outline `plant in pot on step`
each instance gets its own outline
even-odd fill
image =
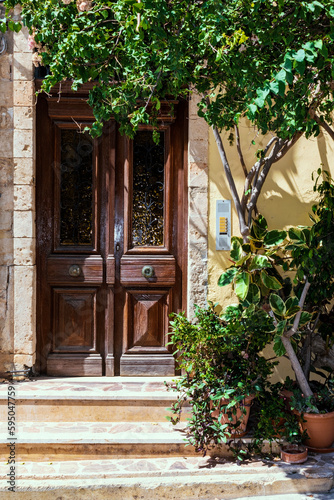
[[[182,409],[187,402],[191,408],[191,414],[186,430],[188,442],[204,454],[209,450],[224,442],[228,442],[231,449],[240,460],[247,452],[239,446],[240,436],[246,432],[247,419],[253,399],[264,390],[267,378],[272,373],[274,361],[265,359],[260,353],[273,338],[274,327],[272,318],[262,309],[248,302],[247,304],[230,306],[219,316],[211,303],[209,309],[196,308],[196,321],[188,320],[183,313],[173,315],[171,341],[178,356],[178,363],[184,374],[168,388],[178,392],[178,400],[172,408],[173,416],[169,418],[174,424],[179,421]]]
[[[333,393],[330,388],[330,379],[333,375],[333,369],[323,364],[322,359],[327,360],[334,343],[333,330],[326,327],[331,321],[330,303],[334,296],[334,186],[329,174],[319,170],[314,189],[320,196],[319,202],[312,207],[312,226],[306,227],[290,228],[288,232],[282,231],[268,231],[267,224],[264,218],[260,216],[253,223],[248,244],[235,237],[232,246],[231,257],[235,263],[221,277],[219,281],[220,286],[232,283],[242,304],[248,289],[253,289],[253,295],[258,295],[258,304],[268,311],[274,319],[275,329],[274,350],[278,356],[285,356],[289,359],[296,378],[297,387],[294,392],[304,404],[299,406],[302,412],[300,418],[302,428],[307,431],[309,437],[306,443],[313,448],[329,448],[334,440]],[[309,414],[313,415],[312,420],[330,421],[326,444],[317,444],[313,438],[313,432],[304,421]],[[310,381],[314,374],[321,377],[314,392]],[[319,356],[319,344],[323,346],[327,357]],[[320,181],[320,174],[325,177]]]
[[[301,432],[298,419],[295,413],[287,411],[285,398],[282,395],[282,384],[272,384],[258,397],[257,404],[256,421],[254,425],[251,445],[254,452],[270,459],[280,448],[282,460],[289,463],[304,463],[307,459],[307,448],[302,444],[304,436]],[[270,447],[264,446],[266,440]]]

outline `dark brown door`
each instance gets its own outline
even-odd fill
[[[186,257],[186,212],[187,208],[185,175],[186,155],[186,105],[179,102],[175,121],[167,111],[161,118],[159,146],[154,143],[151,128],[141,128],[132,142],[120,135],[114,121],[106,123],[102,137],[96,140],[81,131],[92,123],[93,118],[83,95],[66,95],[61,98],[39,96],[37,111],[37,227],[38,249],[37,255],[38,277],[37,317],[38,325],[38,362],[40,372],[59,376],[174,375],[174,360],[168,342],[169,313],[185,309]]]

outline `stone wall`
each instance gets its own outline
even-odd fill
[[[205,307],[207,302],[208,286],[208,142],[209,128],[204,119],[198,117],[197,112],[197,104],[200,98],[194,93],[189,104],[189,132],[188,155],[188,270],[188,312],[188,317],[192,317],[195,304]]]
[[[7,49],[0,57],[0,211],[0,371],[17,370],[32,366],[35,360],[36,328],[35,323],[35,248],[34,163],[34,105],[33,72],[31,60],[31,53],[27,46],[27,32],[24,30],[17,34],[5,33]]]

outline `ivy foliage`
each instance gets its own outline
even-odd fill
[[[51,74],[44,81],[43,87],[46,92],[54,85],[68,79],[73,80],[72,89],[77,89],[86,82],[97,82],[88,99],[96,118],[92,133],[98,135],[101,131],[103,122],[113,117],[120,123],[122,132],[132,135],[139,123],[153,123],[159,112],[162,100],[188,95],[189,89],[196,89],[203,97],[198,111],[210,125],[229,130],[243,117],[247,117],[263,134],[273,130],[282,139],[293,137],[296,132],[305,132],[306,136],[317,135],[322,123],[332,124],[334,78],[334,6],[332,0],[311,1],[279,0],[144,0],[87,1],[55,0],[6,0],[8,27],[15,30],[20,29],[10,10],[18,5],[22,7],[22,18],[35,40],[42,64],[49,66]]]

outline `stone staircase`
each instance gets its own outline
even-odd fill
[[[15,436],[8,436],[8,382],[0,385],[0,499],[12,498],[7,476],[11,472],[8,460],[11,447],[15,442],[15,491],[20,493],[21,500],[93,499],[108,498],[113,500],[142,499],[200,499],[205,500],[241,498],[252,496],[263,496],[284,493],[328,491],[333,485],[334,459],[332,455],[311,457],[304,466],[288,466],[278,462],[253,461],[239,466],[232,460],[225,446],[216,451],[215,456],[204,458],[195,453],[193,448],[185,444],[183,430],[187,416],[186,411],[181,422],[176,428],[166,420],[167,410],[175,400],[175,394],[166,391],[163,378],[105,378],[43,378],[15,383]]]

